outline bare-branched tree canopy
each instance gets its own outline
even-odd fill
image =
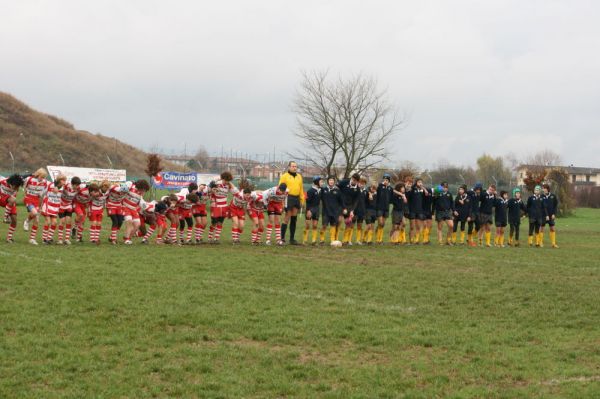
[[[361,172],[376,165],[389,157],[388,146],[390,138],[398,131],[403,122],[394,107],[387,100],[385,90],[378,90],[376,79],[360,74],[348,79],[339,78],[335,80],[328,79],[328,72],[303,72],[301,84],[295,99],[293,108],[297,116],[298,128],[295,133],[306,150],[299,157],[307,160],[319,167],[328,175],[342,175],[347,177],[354,172]]]

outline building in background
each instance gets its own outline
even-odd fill
[[[561,169],[567,172],[569,176],[569,180],[573,185],[576,190],[587,187],[600,187],[600,168],[569,166],[555,166],[549,165],[544,167],[548,173],[552,169]],[[517,181],[519,186],[523,186],[527,171],[531,169],[540,168],[536,165],[521,165],[516,168],[517,174]]]

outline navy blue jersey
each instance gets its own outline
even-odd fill
[[[454,208],[457,213],[458,211],[458,218],[463,220],[470,216],[471,212],[471,200],[468,194],[464,192],[464,194],[456,196],[454,203]]]
[[[368,192],[366,189],[362,188],[359,192],[358,200],[357,205],[355,210],[355,214],[360,215],[365,215],[366,211],[366,205],[368,197]]]
[[[471,206],[470,211],[470,216],[476,217],[479,213],[480,205],[479,193],[478,195],[476,192],[472,190],[467,192],[467,194],[469,197]]]
[[[556,195],[552,193],[548,193],[548,195],[542,195],[542,198],[544,207],[545,215],[551,217],[553,214],[555,217],[558,210],[558,200]]]
[[[443,192],[438,194],[433,197],[433,205],[435,212],[439,212],[454,211],[454,203],[452,194],[449,192]]]
[[[341,179],[338,185],[342,193],[343,208],[349,212],[354,211],[358,203],[358,199],[360,194],[360,189],[357,184],[352,185],[350,179]]]
[[[508,210],[508,219],[510,224],[516,224],[520,223],[521,215],[527,213],[526,207],[524,203],[521,199],[512,198],[508,200],[507,208]]]
[[[527,203],[527,213],[530,219],[541,220],[545,218],[544,206],[543,205],[543,200],[541,196],[532,195],[528,198]]]
[[[401,196],[395,193],[393,193],[392,200],[393,210],[402,213],[404,213],[405,207],[404,197]]]
[[[423,188],[419,188],[414,184],[409,194],[409,212],[416,214],[421,214],[425,213],[424,207],[425,189]]]
[[[481,193],[479,200],[480,204],[479,213],[489,215],[493,214],[493,210],[495,203],[496,198],[494,194],[493,194],[486,191]]]
[[[373,193],[368,190],[366,191],[365,200],[365,208],[368,210],[376,210],[377,208],[377,194],[378,193],[374,192]]]
[[[423,200],[423,206],[424,214],[427,216],[431,216],[433,213],[433,192],[431,188],[426,188],[426,195],[424,195]]]
[[[383,183],[379,183],[377,190],[377,210],[382,210],[389,211],[389,206],[392,200],[393,188],[389,185],[385,186]]]
[[[308,209],[314,209],[319,207],[321,198],[320,197],[321,188],[316,186],[312,186],[307,192],[306,207]]]
[[[323,214],[330,217],[338,217],[341,215],[343,206],[342,197],[342,193],[338,186],[331,187],[327,186],[321,190],[321,198],[323,206]]]
[[[507,210],[508,200],[506,200],[500,197],[499,197],[495,199],[494,207],[495,211],[495,222],[498,223],[507,224]]]

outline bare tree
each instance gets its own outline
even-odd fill
[[[395,110],[386,98],[386,91],[378,90],[376,79],[359,74],[349,79],[338,78],[335,82],[328,79],[328,72],[303,72],[301,84],[294,101],[293,109],[297,116],[298,127],[295,134],[309,151],[301,156],[330,175],[340,171],[346,178],[353,172],[361,172],[376,165],[388,157],[387,145],[393,134],[397,132],[402,122]]]
[[[199,170],[205,170],[209,168],[209,163],[210,157],[208,152],[205,148],[204,146],[200,146],[193,157],[190,161],[195,161],[195,164]]]
[[[555,166],[559,166],[561,162],[561,158],[559,154],[556,153],[551,150],[546,149],[531,155],[527,157],[526,162],[528,165],[535,166],[544,167]]]

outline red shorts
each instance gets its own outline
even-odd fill
[[[125,217],[125,220],[131,220],[138,221],[141,219],[137,210],[133,210],[128,208],[123,208],[123,213]]]
[[[248,212],[251,218],[254,219],[264,220],[265,216],[264,215],[264,210],[260,210],[252,209]]]
[[[194,217],[202,217],[207,216],[206,205],[204,204],[200,204],[202,205],[194,205],[192,208],[192,213]]]
[[[103,212],[101,211],[91,211],[89,215],[89,221],[92,222],[102,222],[103,216]]]
[[[88,204],[84,204],[77,202],[75,202],[74,205],[74,212],[79,216],[85,216],[87,212],[87,210]]]
[[[283,211],[283,203],[279,202],[270,202],[267,207],[267,213],[270,215],[281,215]]]
[[[111,216],[112,215],[123,215],[123,208],[121,207],[112,207],[110,208],[106,208],[107,212],[107,215]]]
[[[235,206],[230,206],[229,209],[230,217],[236,217],[240,219],[244,219],[245,217],[245,212],[244,208],[239,208]]]
[[[24,203],[25,206],[28,212],[30,212],[34,211],[37,213],[39,209],[39,199],[29,199],[25,198]]]
[[[8,200],[13,197],[7,196],[2,196],[4,197],[0,197],[0,206],[3,207],[7,207],[8,205]],[[16,215],[17,213],[17,207],[15,206],[14,205],[9,213],[11,215]]]
[[[224,218],[228,217],[228,207],[211,207],[211,217],[214,218],[219,218],[223,217]]]
[[[61,205],[60,208],[60,213],[68,213],[73,212],[73,204],[68,204],[70,205]]]
[[[192,213],[199,213],[206,212],[206,204],[196,204],[192,206]]]
[[[192,216],[192,210],[190,209],[179,209],[178,211],[179,219],[182,220],[186,218],[191,218]]]
[[[156,217],[156,223],[157,227],[165,228],[166,230],[167,225],[166,221],[166,217],[163,215],[158,214]]]

